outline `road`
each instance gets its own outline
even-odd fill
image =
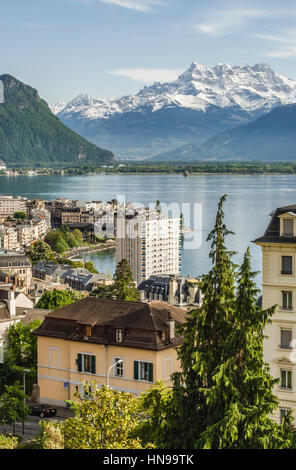
[[[38,433],[40,429],[39,424],[41,418],[37,416],[29,416],[27,421],[25,423],[25,432],[23,436],[23,423],[15,423],[15,434],[21,437],[25,441],[33,439]],[[0,425],[0,433],[6,433],[13,434],[13,425]],[[58,415],[53,418],[45,418],[48,420],[57,420],[61,421],[66,418]]]

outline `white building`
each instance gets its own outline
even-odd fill
[[[171,218],[156,211],[147,211],[139,213],[135,212],[131,213],[119,213],[117,217],[116,228],[116,261],[117,263],[124,259],[128,261],[134,276],[134,280],[138,284],[147,279],[154,274],[179,274],[180,268],[180,218]]]
[[[1,196],[0,194],[0,217],[4,217],[13,216],[15,212],[23,212],[27,213],[27,204],[26,206],[27,201],[26,200],[19,197],[5,196]]]
[[[264,342],[264,358],[269,363],[271,374],[280,381],[275,385],[274,392],[279,400],[279,409],[275,418],[279,421],[286,414],[287,410],[293,410],[296,418],[296,346],[295,342],[296,336],[296,205],[277,208],[271,215],[271,220],[263,236],[254,241],[262,248],[262,304],[263,310],[276,305],[276,311],[272,318],[272,323],[267,326],[265,332],[266,338]]]

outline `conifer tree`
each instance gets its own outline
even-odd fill
[[[124,259],[118,263],[114,276],[114,295],[116,300],[131,301],[139,301],[139,293],[133,279],[133,275],[127,260]]]
[[[179,330],[184,340],[178,351],[181,367],[181,371],[173,375],[173,389],[169,395],[161,386],[149,392],[144,399],[148,420],[157,422],[157,431],[154,430],[154,437],[159,447],[188,449],[199,448],[283,448],[291,446],[290,417],[279,426],[271,417],[278,405],[272,390],[276,381],[271,377],[269,370],[263,359],[263,329],[270,320],[275,308],[273,307],[263,311],[256,304],[257,290],[253,280],[255,274],[251,271],[249,250],[245,255],[243,263],[238,273],[232,259],[234,253],[226,248],[225,239],[231,232],[226,228],[224,221],[223,204],[227,196],[223,196],[219,202],[215,225],[208,238],[211,243],[210,255],[212,267],[208,274],[202,277],[201,287],[204,297],[202,306],[189,312],[185,322]],[[152,429],[146,421],[144,429]],[[158,411],[156,416],[155,408],[157,402]],[[146,435],[147,442],[150,436]]]

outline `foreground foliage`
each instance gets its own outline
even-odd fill
[[[181,371],[173,375],[173,389],[168,391],[159,385],[147,393],[144,399],[144,409],[149,417],[143,430],[147,439],[153,439],[158,447],[190,449],[212,448],[219,449],[261,449],[288,448],[292,446],[293,435],[289,415],[280,426],[272,418],[272,414],[277,411],[278,402],[273,393],[273,387],[277,381],[270,376],[269,367],[263,360],[263,330],[271,320],[275,307],[263,310],[255,304],[258,294],[253,279],[255,275],[251,270],[249,249],[245,255],[242,265],[238,271],[232,260],[234,253],[226,248],[225,239],[231,232],[225,227],[223,209],[224,195],[219,204],[215,226],[208,239],[211,243],[210,257],[213,265],[208,274],[202,277],[201,287],[204,297],[202,306],[188,313],[186,321],[181,327],[179,333],[183,335],[184,341],[178,351],[181,367]]]
[[[140,440],[137,436],[137,430],[140,419],[140,402],[138,398],[129,393],[115,391],[105,386],[100,388],[94,383],[84,384],[84,392],[89,394],[91,389],[91,399],[84,399],[76,392],[77,401],[69,401],[70,405],[74,413],[74,417],[66,419],[62,422],[43,422],[41,432],[38,439],[41,447],[49,449],[59,448],[70,449],[141,449],[142,445]]]

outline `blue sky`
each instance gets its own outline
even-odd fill
[[[269,63],[277,72],[296,78],[296,0],[230,0],[1,0],[0,9],[1,73],[9,73],[38,89],[41,95],[51,104],[64,100],[68,101],[81,93],[86,93],[94,97],[114,97],[136,92],[144,85],[157,81],[173,80],[194,61],[212,66],[219,62],[226,62],[232,65],[254,64],[260,62]]]

